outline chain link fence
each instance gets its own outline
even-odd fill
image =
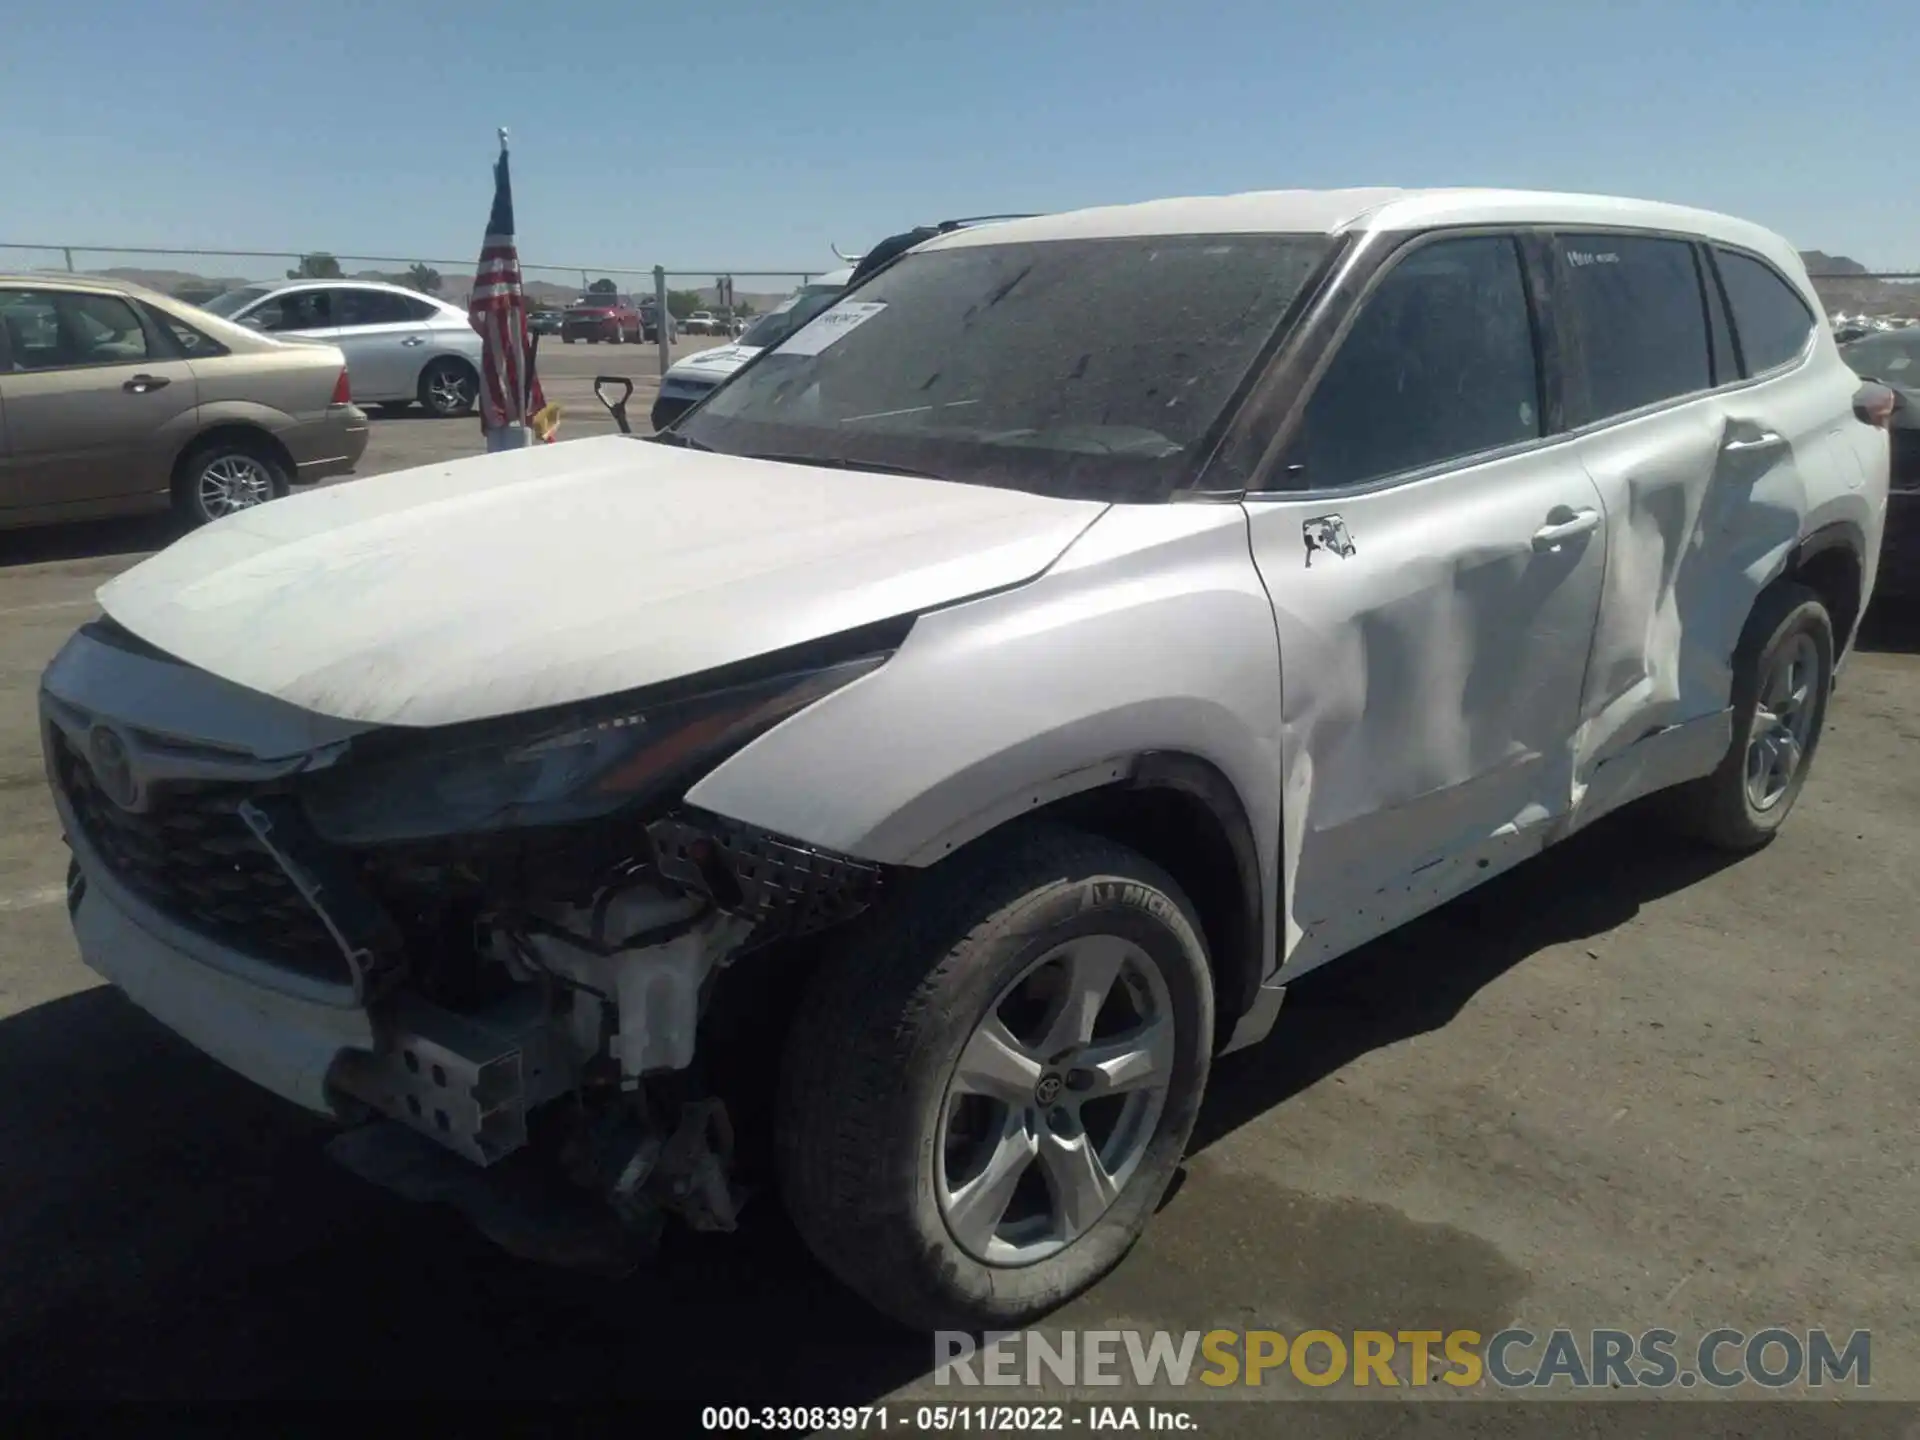
[[[290,278],[377,279],[410,286],[463,305],[471,285],[476,258],[444,259],[303,252],[224,251],[207,249],[52,246],[0,242],[0,270],[16,273],[45,272],[103,274],[134,282],[196,304],[237,288],[283,283]],[[747,314],[771,308],[812,277],[837,267],[838,262],[811,270],[743,271],[718,267],[695,270],[599,265],[557,265],[523,262],[523,278],[535,306],[562,306],[597,288],[635,303],[655,295],[657,288],[689,292],[694,308],[725,309]]]

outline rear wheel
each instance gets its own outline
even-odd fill
[[[430,413],[441,418],[454,418],[471,413],[477,400],[478,376],[465,361],[443,357],[430,363],[422,373],[419,383],[419,401]]]
[[[1199,923],[1173,880],[1132,850],[1076,832],[1036,826],[916,876],[816,974],[790,1033],[777,1128],[783,1193],[796,1227],[825,1266],[884,1313],[913,1328],[1016,1327],[1073,1297],[1118,1264],[1146,1225],[1181,1159],[1208,1074],[1214,998]]]
[[[1734,851],[1754,850],[1770,841],[1784,823],[1804,784],[1821,734],[1832,683],[1836,646],[1831,618],[1819,596],[1804,586],[1783,582],[1760,595],[1735,655],[1732,692],[1733,742],[1718,768],[1710,775],[1669,792],[1668,812],[1677,829],[1716,847]]]
[[[246,438],[224,438],[204,442],[189,451],[177,466],[174,487],[174,506],[188,524],[198,526],[287,494],[288,478],[283,462],[265,441]]]

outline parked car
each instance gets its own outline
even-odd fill
[[[1266,1034],[1288,983],[1645,795],[1701,840],[1738,853],[1766,844],[1794,809],[1819,744],[1833,677],[1873,588],[1888,476],[1880,396],[1842,363],[1797,252],[1768,230],[1714,213],[1620,199],[1462,190],[1274,192],[1116,207],[945,233],[886,264],[658,437],[613,436],[426,467],[285,502],[271,525],[193,535],[114,579],[43,678],[48,774],[75,859],[69,902],[83,959],[196,1045],[288,1099],[351,1124],[333,1153],[357,1171],[502,1217],[509,1176],[561,1164],[641,1246],[666,1216],[727,1230],[746,1186],[772,1187],[824,1267],[889,1315],[918,1328],[1016,1329],[1116,1266],[1153,1215],[1181,1159],[1215,1059]]]
[[[643,332],[640,312],[624,300],[614,296],[591,295],[583,297],[568,308],[564,315],[560,332],[563,342],[569,344],[581,339],[591,343],[641,343]]]
[[[704,335],[724,333],[724,323],[712,311],[700,310],[689,314],[681,323],[682,328],[687,334]]]
[[[529,327],[534,334],[545,335],[557,335],[561,333],[564,317],[563,312],[551,309],[541,309],[531,312],[529,319]]]
[[[1890,491],[1878,589],[1883,596],[1920,597],[1920,327],[1899,326],[1855,340],[1842,346],[1839,353],[1856,374],[1884,383],[1893,392],[1894,402],[1890,419],[1891,463]]]
[[[339,346],[268,337],[144,288],[116,280],[35,275],[0,279],[0,527],[174,508],[187,521],[198,524],[285,494],[289,487],[351,472],[368,444],[367,418],[352,402],[346,362]]]
[[[850,268],[827,274],[803,286],[778,307],[753,321],[733,343],[696,352],[674,363],[665,372],[650,414],[655,430],[662,429],[717,387],[760,351],[814,317],[842,293],[852,273]]]
[[[644,297],[639,305],[643,328],[643,338],[648,343],[657,343],[659,339],[659,329],[656,302],[650,297]],[[678,339],[681,332],[678,320],[669,313],[667,319],[669,344]]]
[[[403,411],[416,402],[436,417],[451,418],[471,414],[477,401],[482,344],[463,309],[444,300],[392,284],[371,281],[319,280],[236,289],[206,302],[204,310],[268,334],[312,337],[338,345],[346,357],[356,398],[391,412]]]

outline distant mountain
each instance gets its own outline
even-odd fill
[[[1810,273],[1819,276],[1864,275],[1869,273],[1868,267],[1846,256],[1831,256],[1818,250],[1801,252],[1801,259]]]

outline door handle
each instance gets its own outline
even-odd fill
[[[425,337],[416,335],[403,338],[400,343],[404,346],[413,347],[424,345],[426,341]]]
[[[1537,551],[1545,552],[1557,549],[1562,543],[1596,529],[1601,521],[1600,511],[1594,509],[1583,509],[1572,513],[1568,519],[1547,524],[1535,532],[1532,538],[1532,546]]]
[[[1722,447],[1724,452],[1732,454],[1759,452],[1779,447],[1785,444],[1785,438],[1779,433],[1768,431],[1749,439],[1739,439],[1727,441]]]
[[[169,377],[140,373],[130,378],[123,384],[122,389],[130,393],[141,394],[160,389],[171,383]]]

